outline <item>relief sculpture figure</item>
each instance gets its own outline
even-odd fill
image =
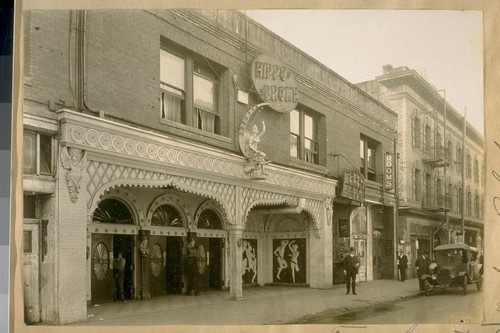
[[[247,138],[246,145],[245,154],[248,160],[248,162],[245,168],[245,172],[259,175],[263,176],[267,175],[265,174],[263,166],[270,163],[271,161],[267,159],[267,155],[263,152],[258,149],[258,145],[260,141],[261,136],[265,133],[265,124],[262,120],[262,130],[259,134],[259,129],[257,125],[253,126],[250,132],[247,132]]]

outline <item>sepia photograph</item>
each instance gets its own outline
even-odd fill
[[[410,325],[431,324],[456,325],[484,323],[487,272],[484,259],[497,254],[486,244],[485,209],[487,179],[484,104],[484,14],[482,10],[242,9],[137,8],[120,9],[30,8],[21,10],[20,60],[19,136],[22,140],[21,187],[22,214],[16,222],[19,238],[16,327],[20,329],[95,329],[118,326],[127,328],[230,325],[243,330],[246,325],[293,327],[297,330],[347,326],[352,328],[373,325]]]

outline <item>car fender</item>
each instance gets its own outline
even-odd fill
[[[458,273],[458,276],[462,277],[462,276],[466,275],[467,272],[466,271],[462,271]]]

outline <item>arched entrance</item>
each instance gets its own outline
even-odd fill
[[[220,290],[224,284],[224,265],[225,261],[224,248],[226,234],[224,220],[216,203],[209,199],[200,206],[195,217],[197,229],[198,259],[198,263],[200,278],[200,290]]]
[[[108,198],[100,201],[91,218],[93,223],[102,225],[102,228],[95,228],[91,236],[90,262],[91,278],[91,303],[103,303],[110,302],[117,299],[117,290],[114,279],[113,272],[113,258],[119,251],[125,260],[123,286],[123,290],[125,299],[131,299],[135,298],[135,291],[133,271],[135,258],[134,251],[134,244],[135,236],[127,233],[123,234],[118,233],[118,229],[122,229],[124,225],[134,225],[134,218],[131,210],[127,204],[118,198]]]
[[[154,229],[150,238],[151,251],[150,276],[150,291],[152,297],[168,294],[182,293],[182,262],[183,240],[182,236],[185,235],[186,218],[182,209],[171,200],[167,200],[167,203],[160,204],[153,212],[151,219],[151,227],[157,229]]]

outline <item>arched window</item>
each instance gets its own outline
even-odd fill
[[[133,216],[128,206],[124,203],[118,199],[110,198],[111,199],[106,199],[99,202],[98,206],[94,212],[92,222],[103,223],[134,224]]]
[[[218,213],[211,209],[206,209],[201,212],[201,213],[198,219],[197,227],[201,229],[219,229],[219,230],[223,229],[222,223]]]
[[[184,225],[182,216],[175,206],[167,204],[165,204],[158,207],[154,212],[151,219],[151,225],[156,226],[179,227],[183,227]]]

